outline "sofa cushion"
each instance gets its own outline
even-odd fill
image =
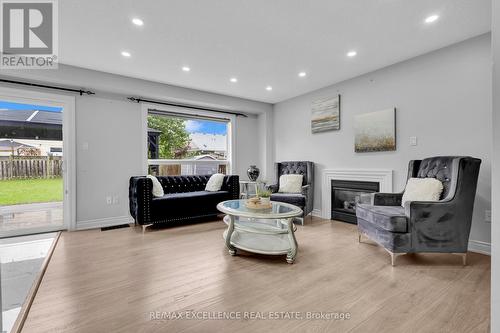
[[[199,216],[216,215],[218,212],[216,208],[217,204],[222,201],[229,200],[230,196],[229,192],[225,191],[210,192],[206,191],[195,191],[193,192],[169,193],[160,198],[153,198],[151,204],[151,213],[155,215],[160,220],[162,219],[183,218],[187,216]]]
[[[399,206],[375,206],[368,204],[358,204],[356,207],[356,213],[357,217],[375,225],[378,228],[392,232],[398,232],[403,233],[408,232],[408,224],[406,215],[403,207]]]
[[[305,196],[301,194],[289,193],[273,193],[271,196],[271,201],[275,201],[287,203],[295,205],[302,208],[305,206]]]
[[[169,193],[160,198],[155,198],[152,200],[175,200],[177,199],[182,200],[188,198],[201,198],[205,197],[208,198],[212,198],[222,196],[226,196],[230,193],[227,191],[195,191],[193,192],[170,193]]]

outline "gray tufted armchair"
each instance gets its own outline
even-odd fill
[[[443,191],[440,200],[436,202],[414,201],[406,203],[404,207],[401,206],[403,192],[399,193],[375,193],[362,199],[356,208],[359,236],[359,240],[364,235],[381,245],[391,254],[391,262],[394,266],[396,256],[401,254],[423,252],[436,252],[461,254],[465,266],[476,189],[481,160],[469,157],[442,156],[410,161],[408,171],[408,178],[436,178],[443,183]]]
[[[314,163],[309,161],[289,161],[283,162],[275,163],[275,172],[277,184],[268,186],[268,189],[272,191],[271,200],[274,201],[289,203],[300,207],[303,211],[303,217],[305,217],[313,210],[314,176]],[[303,174],[302,193],[279,193],[279,177],[286,174]]]

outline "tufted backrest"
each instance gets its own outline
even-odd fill
[[[188,176],[161,176],[157,177],[160,182],[161,183],[165,193],[176,193],[187,192],[200,191],[204,190],[207,183],[211,175],[190,175]]]
[[[184,176],[159,176],[157,177],[163,188],[165,194],[172,193],[192,192],[197,191],[201,191],[205,190],[206,185],[211,176],[212,175],[186,175]],[[226,191],[237,193],[236,197],[240,196],[239,195],[239,177],[234,175],[225,175],[221,189],[221,190]]]
[[[459,180],[459,170],[467,170],[469,164],[474,167],[477,163],[477,169],[479,169],[480,160],[471,157],[451,156],[440,156],[438,157],[433,157],[420,160],[414,160],[410,162],[408,177],[425,178],[435,178],[441,181],[443,185],[443,192],[440,199],[444,199],[453,197],[457,188]],[[462,177],[467,176],[465,173]]]
[[[278,184],[280,175],[293,174],[299,174],[303,175],[303,185],[307,185],[307,184],[311,185],[313,181],[314,171],[314,163],[309,161],[289,161],[285,162],[280,162],[275,164],[275,168],[277,179]]]

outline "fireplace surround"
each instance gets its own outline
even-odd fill
[[[378,182],[379,184],[379,191],[382,192],[389,193],[393,191],[393,171],[389,169],[325,169],[320,173],[322,174],[321,187],[321,211],[316,211],[316,216],[320,216],[325,219],[331,219],[331,181],[335,179],[338,180],[350,180]]]

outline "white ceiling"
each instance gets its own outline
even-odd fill
[[[67,64],[191,88],[274,103],[434,50],[489,31],[491,22],[491,0],[243,0],[149,0],[143,1],[105,0],[59,0],[60,22],[60,62]],[[422,21],[431,14],[438,14],[441,18],[428,26]],[[143,18],[144,26],[138,27],[130,23],[133,17]],[[349,59],[345,53],[354,49],[359,55]],[[133,55],[127,59],[120,55],[124,49]],[[192,69],[188,74],[180,69],[185,64]],[[298,78],[299,71],[307,71],[306,78]],[[229,81],[232,76],[239,78],[236,84]],[[264,90],[267,85],[273,86],[272,92]]]

